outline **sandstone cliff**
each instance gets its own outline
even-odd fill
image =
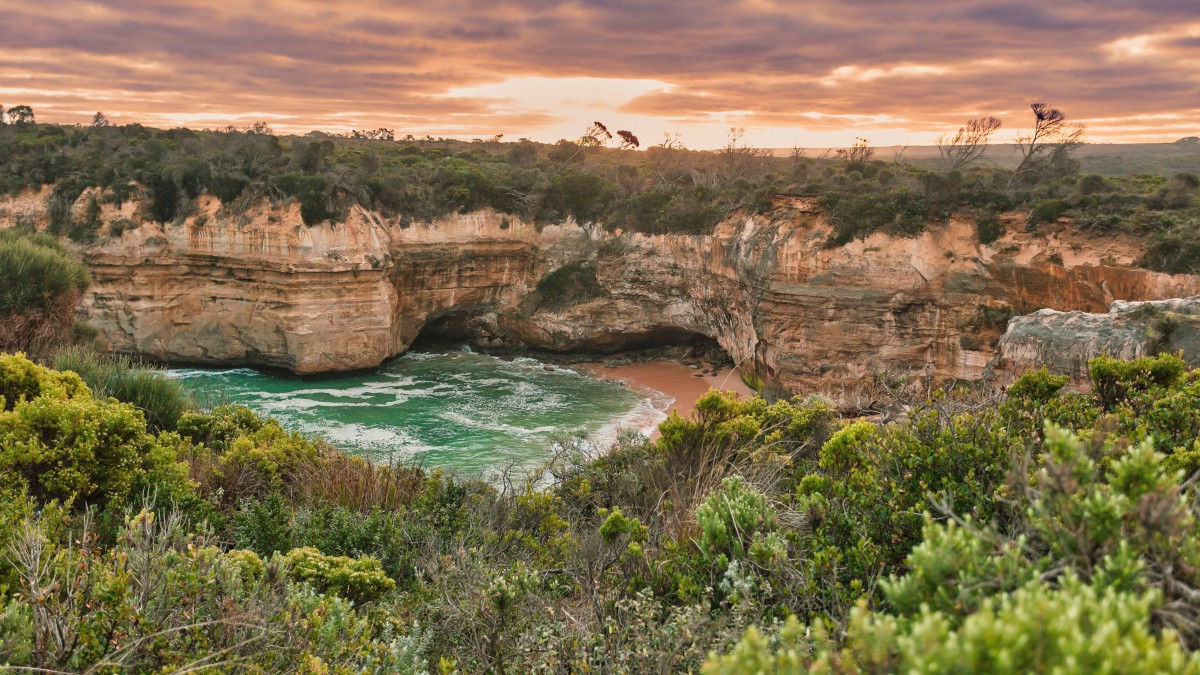
[[[826,248],[831,229],[812,200],[781,197],[770,214],[729,217],[711,236],[616,234],[572,223],[544,227],[492,212],[458,214],[430,222],[402,223],[356,208],[345,223],[305,227],[295,206],[262,205],[235,214],[210,197],[202,197],[191,216],[173,224],[143,223],[115,236],[107,225],[98,240],[81,251],[95,279],[81,310],[101,330],[115,350],[172,362],[261,365],[314,373],[373,367],[405,350],[426,326],[453,318],[486,344],[565,350],[607,351],[677,341],[696,334],[715,339],[740,366],[785,389],[823,392],[850,403],[864,378],[888,370],[928,381],[980,378],[1010,317],[1044,308],[1101,312],[1114,300],[1151,300],[1200,294],[1200,277],[1166,275],[1134,268],[1140,242],[1112,237],[1091,241],[1066,224],[1028,234],[1018,216],[1009,217],[1008,234],[991,245],[980,245],[972,222],[954,219],[908,239],[878,234],[842,247]],[[570,261],[592,262],[603,296],[560,309],[550,309],[533,293],[539,279]],[[46,191],[0,201],[0,224],[45,223]],[[105,206],[105,223],[132,217],[134,205],[126,203],[120,211]]]

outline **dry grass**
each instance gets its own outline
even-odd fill
[[[393,459],[386,464],[375,464],[365,459],[346,455],[340,452],[326,452],[311,460],[301,462],[294,471],[292,487],[297,502],[309,506],[339,506],[363,512],[375,509],[396,510],[410,504],[423,489],[424,471],[418,467],[403,465]]]
[[[74,313],[83,291],[71,291],[53,297],[42,307],[35,311],[11,314],[0,313],[0,352],[23,352],[35,359],[46,358],[59,346],[70,342],[75,324]]]

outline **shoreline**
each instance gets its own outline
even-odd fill
[[[669,397],[672,401],[660,410],[665,418],[675,413],[682,417],[690,416],[694,409],[696,402],[712,388],[733,392],[744,398],[755,395],[753,390],[744,383],[736,369],[726,366],[714,368],[710,366],[690,367],[680,362],[662,358],[647,361],[616,365],[607,365],[602,362],[577,363],[573,367],[599,379],[621,383],[632,390],[652,398],[657,394]],[[651,439],[658,438],[658,423],[655,423]]]

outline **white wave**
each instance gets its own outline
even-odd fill
[[[559,430],[556,426],[546,425],[534,427],[523,427],[505,423],[493,416],[483,417],[476,413],[469,414],[452,410],[439,412],[437,417],[464,427],[493,432],[497,432],[523,439],[529,439],[534,437],[547,435]]]
[[[655,396],[648,396],[639,400],[630,410],[604,423],[588,436],[600,452],[605,452],[614,445],[621,432],[632,429],[647,437],[651,436],[657,428],[668,416],[666,412],[675,401],[674,398],[661,392],[654,392]]]
[[[250,368],[222,369],[192,368],[172,368],[161,371],[168,377],[179,379],[210,378],[222,378],[226,376],[233,375],[244,377],[261,377],[262,374]]]

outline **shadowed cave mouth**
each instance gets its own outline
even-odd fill
[[[484,319],[483,311],[464,310],[446,313],[430,319],[409,347],[410,351],[438,351],[456,350],[466,346],[475,351],[502,356],[528,356],[552,363],[577,363],[593,361],[643,361],[661,358],[687,363],[699,363],[714,366],[733,366],[733,360],[715,339],[700,333],[676,327],[663,327],[635,333],[613,332],[597,332],[585,340],[551,344],[529,344],[516,337],[505,335],[504,329]]]

